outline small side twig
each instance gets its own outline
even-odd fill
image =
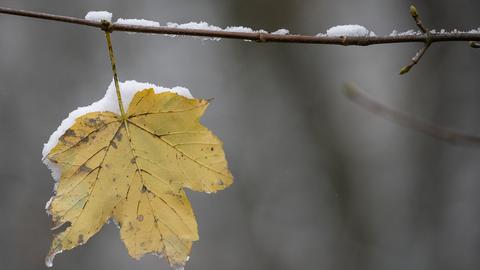
[[[437,139],[453,144],[462,144],[480,146],[480,137],[450,130],[418,119],[406,113],[394,110],[381,103],[373,100],[364,93],[351,84],[345,84],[344,91],[345,95],[352,101],[366,110],[383,117],[395,123],[422,133]]]
[[[420,60],[424,55],[428,49],[431,45],[431,43],[426,43],[424,47],[421,48],[411,60],[411,62],[407,65],[401,68],[400,72],[400,76],[401,75],[408,73],[415,65],[419,63]]]
[[[413,18],[414,19],[417,26],[422,32],[423,33],[427,33],[428,31],[428,30],[423,24],[423,23],[420,18],[417,10],[415,6],[413,5],[411,5],[410,8],[410,13]]]
[[[416,54],[411,60],[411,62],[407,65],[401,68],[400,72],[400,76],[401,75],[408,73],[420,60],[424,55],[431,45],[432,43],[431,36],[430,32],[428,28],[424,26],[423,22],[421,20],[417,10],[415,6],[411,4],[410,9],[410,13],[421,32],[426,35],[426,38],[424,42],[424,45]]]

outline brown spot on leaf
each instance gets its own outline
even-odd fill
[[[97,125],[97,119],[89,118],[85,123],[86,125],[92,127]]]
[[[87,173],[91,171],[91,168],[90,168],[84,164],[79,167],[79,172],[83,172]]]
[[[66,130],[66,131],[64,135],[65,136],[73,137],[77,135],[76,134],[74,130],[70,129]]]
[[[123,136],[121,132],[117,132],[115,136],[115,138],[117,141],[121,141],[121,140]]]
[[[143,184],[141,191],[141,193],[145,193],[147,190],[146,186],[144,185]]]
[[[66,140],[65,137],[67,136],[63,135],[59,138],[59,141],[65,144],[72,144]]]
[[[214,147],[211,147],[210,150],[213,151],[214,151]]]
[[[144,216],[142,215],[138,215],[137,218],[138,221],[141,222],[144,220]]]
[[[136,159],[137,158],[133,157],[130,162],[132,163],[130,164],[135,164],[136,163]]]
[[[111,141],[111,146],[115,149],[117,149],[117,144],[113,141]]]
[[[93,127],[98,127],[102,125],[104,125],[105,122],[100,119],[101,118],[97,116],[96,118],[89,118],[85,123],[86,126]]]
[[[80,245],[84,243],[84,238],[83,234],[79,234],[77,243]]]

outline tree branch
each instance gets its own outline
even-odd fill
[[[352,101],[366,110],[383,117],[397,124],[414,130],[443,141],[454,144],[462,144],[480,146],[480,137],[454,131],[425,122],[405,113],[391,109],[383,104],[373,100],[361,91],[351,84],[347,84],[344,88],[345,95]]]
[[[294,43],[327,44],[349,46],[353,45],[362,46],[366,46],[378,44],[401,43],[407,43],[416,42],[425,43],[429,40],[431,43],[438,42],[466,41],[480,42],[480,33],[454,32],[456,33],[418,34],[394,36],[359,36],[361,37],[348,36],[342,37],[307,35],[278,35],[266,33],[260,33],[256,32],[252,33],[223,31],[188,29],[165,27],[167,26],[155,27],[129,25],[113,23],[109,29],[109,31],[145,33],[169,35],[190,36],[213,38],[218,38],[237,39],[261,42]],[[0,13],[34,18],[87,26],[102,29],[102,23],[79,18],[36,12],[0,7]]]

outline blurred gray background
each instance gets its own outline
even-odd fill
[[[200,241],[195,242],[187,269],[339,269],[480,269],[480,147],[453,146],[391,123],[352,104],[340,93],[343,82],[354,82],[379,101],[439,125],[474,134],[480,134],[479,50],[470,49],[466,43],[435,44],[420,63],[408,75],[399,76],[398,71],[414,54],[421,44],[380,45],[362,48],[318,45],[262,44],[228,40],[217,42],[139,34],[113,33],[120,79],[133,79],[169,87],[179,85],[189,88],[195,97],[216,98],[202,121],[225,141],[225,149],[236,183],[230,188],[214,195],[189,192],[199,224]],[[98,30],[79,26],[4,15],[0,15],[0,269],[45,269],[44,260],[52,238],[50,217],[44,211],[45,202],[51,197],[54,181],[40,159],[43,145],[69,111],[101,98],[112,78],[103,34]],[[82,17],[90,10],[110,10],[115,17],[153,19],[161,23],[205,20],[218,26],[241,25],[272,31],[284,27],[295,33],[316,34],[338,24],[361,24],[381,35],[396,30],[416,29],[408,11],[409,1],[397,0],[336,1],[250,0],[201,0],[75,1],[1,0],[0,6]],[[150,255],[137,262],[128,256],[115,226],[109,224],[85,245],[57,256],[53,269],[170,269],[164,261]],[[431,28],[470,29],[479,27],[479,0],[418,0],[416,4],[426,24]]]

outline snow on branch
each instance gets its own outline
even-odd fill
[[[307,35],[291,34],[287,29],[280,29],[274,32],[270,33],[263,30],[252,30],[247,27],[228,27],[224,29],[211,26],[203,22],[182,24],[170,23],[165,26],[161,26],[156,22],[139,19],[120,19],[107,29],[112,32],[129,32],[185,36],[238,39],[261,42],[305,43],[323,44],[344,45],[344,46],[353,45],[365,46],[378,44],[420,42],[424,42],[428,39],[426,34],[409,31],[403,33],[393,32],[391,35],[379,36],[373,34],[363,35],[351,35],[347,34],[333,35],[323,34]],[[95,28],[104,29],[102,20],[111,21],[110,12],[95,12],[85,19],[51,14],[0,7],[0,13],[62,22],[93,27]],[[480,29],[475,29],[470,31],[440,31],[432,32],[430,36],[431,42],[464,41],[469,41],[480,42]],[[208,27],[203,27],[203,25],[208,25]]]

